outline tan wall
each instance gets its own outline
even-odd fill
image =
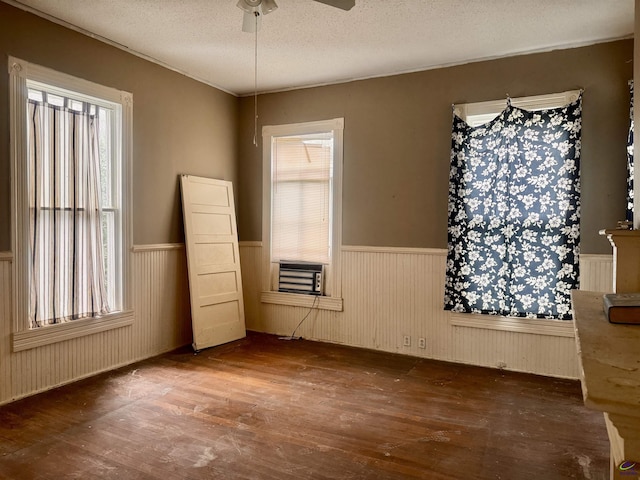
[[[0,2],[0,134],[0,251],[10,250],[9,216],[10,212],[8,97],[7,54],[104,85],[134,93],[133,193],[134,244],[155,244],[183,241],[183,236],[178,174],[187,173],[236,181],[238,99],[230,95],[90,38]]]
[[[627,83],[632,77],[633,39],[580,48],[507,58],[384,78],[265,95],[259,96],[259,126],[300,122],[339,117],[345,117],[344,144],[343,245],[445,248],[447,243],[447,196],[452,104],[540,94],[584,88],[582,179],[582,251],[586,253],[612,253],[608,242],[598,235],[598,229],[612,226],[625,217],[626,147],[629,100]],[[241,241],[261,240],[261,149],[253,147],[253,98],[242,98],[241,102],[239,146],[239,228]]]

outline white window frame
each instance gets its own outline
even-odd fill
[[[517,317],[479,315],[471,313],[449,312],[451,326],[464,327],[506,331],[551,336],[572,337],[575,335],[573,321],[559,320],[529,319]],[[506,108],[507,100],[502,98],[501,100],[460,104],[455,104],[453,108],[454,114],[463,120],[471,127],[476,127],[489,122],[495,118]],[[531,111],[562,107],[577,100],[581,94],[581,90],[572,90],[564,92],[516,98],[511,98],[511,104],[516,107]]]
[[[133,98],[131,93],[107,87],[9,56],[8,60],[10,108],[11,176],[12,220],[11,237],[13,257],[13,312],[14,318],[12,344],[14,352],[42,346],[133,324],[132,293],[132,196],[131,192],[132,170],[132,120]],[[65,91],[75,92],[82,96],[105,100],[120,105],[120,135],[113,147],[120,148],[121,206],[122,221],[121,226],[122,249],[121,254],[121,307],[119,311],[96,318],[82,319],[30,330],[28,323],[29,288],[28,251],[29,240],[27,174],[27,112],[28,82],[44,84]]]
[[[469,125],[475,127],[487,123],[495,118],[506,108],[507,102],[506,98],[501,100],[460,104],[454,104],[454,113]],[[516,98],[511,98],[511,104],[516,107],[531,111],[562,107],[577,100],[581,92],[580,90],[572,90],[564,92]]]
[[[344,118],[336,118],[328,120],[280,125],[264,126],[262,131],[263,147],[263,176],[262,245],[263,253],[261,302],[338,311],[342,311],[343,306],[342,295],[341,272],[342,222],[342,182],[343,160],[343,140]],[[276,137],[321,133],[330,131],[333,133],[334,147],[333,152],[332,220],[332,237],[331,260],[326,281],[330,289],[325,295],[319,296],[278,292],[272,276],[271,248],[272,170],[272,139]]]

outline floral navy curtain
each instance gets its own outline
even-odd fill
[[[634,115],[633,111],[634,105],[634,88],[633,81],[629,82],[630,90],[630,124],[627,143],[627,169],[628,173],[627,180],[627,201],[626,220],[633,222],[634,198],[633,186],[634,180],[634,121],[633,117]]]
[[[581,144],[581,95],[576,101],[562,108],[534,111],[529,111],[514,107],[509,100],[506,109],[491,122],[474,128],[455,115],[453,123],[449,196],[448,250],[445,295],[445,310],[535,318],[572,319],[570,290],[579,287],[579,224],[580,196],[579,163]]]

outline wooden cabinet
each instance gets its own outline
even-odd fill
[[[577,347],[580,364],[580,377],[585,405],[590,408],[602,411],[604,415],[611,447],[611,479],[640,478],[640,326],[611,324],[606,319],[603,308],[603,293],[573,290],[572,297]],[[636,466],[630,466],[633,462],[637,462]]]

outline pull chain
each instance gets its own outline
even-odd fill
[[[254,131],[253,144],[258,147],[257,135],[258,125],[257,82],[258,74],[257,69],[258,71],[258,19],[260,15],[258,11],[254,12],[255,20],[255,34],[254,57]]]

